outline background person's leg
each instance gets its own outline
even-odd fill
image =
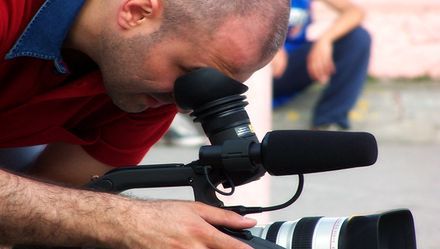
[[[14,148],[0,148],[0,168],[4,168],[13,171],[18,172],[22,172],[31,167],[38,157],[43,151],[46,145],[39,145],[35,146],[24,147]]]
[[[366,30],[359,27],[354,30],[336,42],[334,46],[334,59],[336,68],[336,72],[331,78],[327,86],[317,104],[314,111],[314,117],[312,123],[313,128],[327,125],[336,124],[344,129],[350,128],[349,117],[349,112],[354,106],[361,92],[366,79],[370,55],[371,38]]]

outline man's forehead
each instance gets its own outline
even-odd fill
[[[217,53],[218,59],[221,61],[219,70],[226,71],[228,75],[233,77],[241,81],[245,80],[250,77],[252,73],[264,66],[269,61],[263,61],[261,57],[261,43],[259,38],[259,34],[240,26],[241,22],[236,20],[232,20],[224,24],[216,33],[213,40],[213,45],[217,47],[213,50]]]

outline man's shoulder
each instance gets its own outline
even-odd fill
[[[0,52],[3,58],[6,49],[6,52],[15,42],[32,19],[35,14],[44,2],[44,0],[34,0],[30,1],[22,0],[5,0],[0,2]]]

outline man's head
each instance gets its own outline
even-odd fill
[[[212,0],[89,0],[82,15],[84,20],[94,20],[95,39],[94,48],[84,48],[84,52],[97,62],[101,70],[108,93],[116,105],[128,112],[139,112],[151,107],[155,107],[172,101],[172,93],[174,82],[177,78],[194,69],[202,67],[213,67],[240,81],[246,80],[254,72],[268,63],[284,41],[286,32],[290,5],[290,0],[238,0],[232,1]],[[90,18],[96,12],[104,13],[98,18]]]

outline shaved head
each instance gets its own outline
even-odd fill
[[[107,93],[116,105],[126,112],[141,112],[148,108],[154,108],[173,101],[172,95],[175,79],[198,68],[212,67],[233,78],[242,82],[249,78],[254,72],[268,64],[275,54],[283,45],[287,32],[291,0],[114,0],[87,1],[69,36],[69,42],[72,48],[77,49],[90,57],[100,68]]]
[[[171,31],[180,33],[190,37],[211,37],[216,30],[229,19],[240,18],[245,18],[254,25],[258,27],[262,34],[260,41],[258,41],[261,46],[261,60],[273,55],[281,47],[285,40],[287,31],[290,6],[290,0],[236,0],[232,1],[216,0],[164,0],[164,18],[162,26],[162,31]]]

